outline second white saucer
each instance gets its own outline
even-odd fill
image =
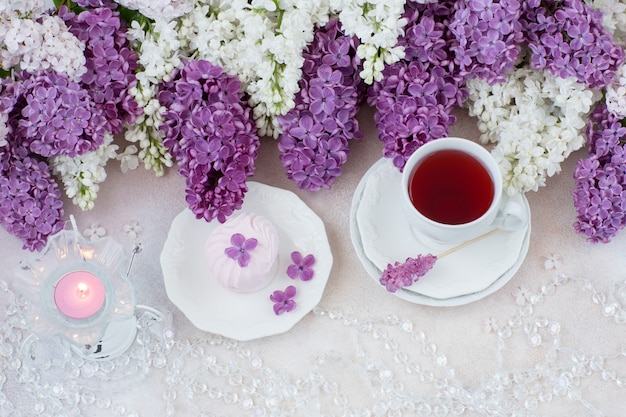
[[[400,205],[400,173],[388,159],[383,158],[373,165],[363,178],[354,198],[353,205],[354,226],[358,228],[363,253],[376,269],[382,271],[391,263],[398,261],[403,262],[406,258],[429,253],[437,256],[437,251],[425,245],[418,240],[408,226]],[[417,282],[403,290],[436,300],[447,300],[471,294],[488,293],[495,289],[493,285],[497,280],[498,288],[505,284],[519,268],[528,250],[530,222],[527,226],[516,232],[500,232],[437,261],[433,269]],[[521,198],[530,217],[530,209],[526,199],[522,194]],[[379,279],[379,274],[372,278]]]

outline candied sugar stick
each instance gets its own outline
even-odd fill
[[[423,276],[433,268],[437,260],[442,258],[471,245],[492,235],[500,231],[500,229],[496,228],[443,252],[438,255],[426,254],[419,254],[414,258],[410,257],[406,259],[404,263],[396,262],[393,265],[389,263],[379,280],[380,284],[384,286],[389,292],[396,292],[399,288],[409,286],[416,282]]]

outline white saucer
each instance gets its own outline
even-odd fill
[[[219,223],[196,219],[189,209],[183,210],[173,221],[160,258],[167,294],[171,301],[200,329],[238,340],[249,340],[285,332],[289,330],[318,304],[321,298],[331,270],[333,259],[323,222],[301,199],[292,192],[255,182],[248,182],[248,190],[241,210],[236,213],[254,212],[264,216],[274,224],[279,235],[280,242],[278,266],[276,275],[268,286],[256,292],[244,294],[231,291],[225,288],[209,275],[203,250],[207,237]],[[316,261],[313,267],[315,274],[311,281],[291,280],[285,272],[291,261],[290,255],[292,251],[300,251],[303,255],[314,254]],[[276,290],[284,291],[289,284],[297,288],[295,310],[276,316],[273,310],[273,302],[268,298]]]
[[[530,223],[521,230],[513,232],[500,232],[437,261],[433,269],[412,286],[403,288],[394,293],[399,297],[415,303],[436,306],[452,306],[466,304],[480,299],[494,292],[506,284],[518,270],[528,251],[530,232]],[[353,198],[350,221],[352,241],[358,256],[368,273],[377,283],[387,264],[428,253],[435,255],[441,251],[430,248],[419,241],[407,225],[400,204],[400,173],[387,158],[382,158],[369,169],[359,184]],[[526,199],[522,194],[521,198],[530,216],[530,209]]]

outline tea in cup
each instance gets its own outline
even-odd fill
[[[503,195],[502,176],[499,166],[490,153],[483,146],[466,139],[450,137],[433,140],[423,145],[412,154],[405,165],[402,175],[402,204],[408,220],[414,232],[425,244],[437,247],[462,243],[496,228],[512,231],[521,229],[528,223],[528,215],[521,198],[513,198]]]

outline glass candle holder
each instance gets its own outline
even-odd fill
[[[21,262],[15,273],[15,287],[28,301],[27,317],[32,331],[40,338],[59,336],[70,343],[71,349],[86,359],[110,359],[126,351],[134,340],[136,334],[135,297],[134,290],[124,271],[125,259],[122,246],[111,238],[107,237],[89,241],[75,231],[63,230],[49,238],[43,250],[32,257]]]

